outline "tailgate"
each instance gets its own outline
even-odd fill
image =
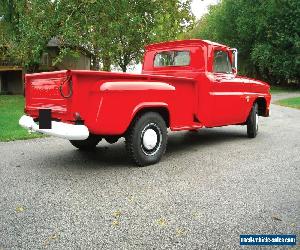
[[[72,92],[71,79],[70,74],[68,74],[68,71],[61,71],[57,72],[42,73],[34,74],[30,74],[25,76],[25,93],[26,97],[25,112],[26,113],[35,118],[38,117],[38,113],[39,109],[51,109],[52,115],[53,118],[62,119],[66,119],[67,117],[68,111],[71,107]]]

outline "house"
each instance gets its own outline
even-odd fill
[[[76,57],[68,55],[64,57],[62,61],[54,66],[53,65],[53,61],[57,56],[59,53],[61,45],[60,41],[56,38],[53,38],[48,42],[46,51],[42,54],[41,62],[39,68],[40,71],[50,71],[68,69],[72,69],[89,70],[91,66],[91,56],[90,52],[81,47],[79,48],[72,48],[74,52],[75,51],[77,52],[78,56]]]
[[[53,61],[59,53],[60,49],[60,43],[57,38],[53,38],[48,42],[46,50],[42,54],[40,63],[39,67],[39,71],[51,71],[67,69],[76,69],[89,70],[91,65],[91,54],[83,48],[72,48],[77,51],[78,56],[65,56],[60,63],[53,66]],[[5,94],[23,94],[24,86],[23,81],[25,72],[23,68],[11,59],[5,58],[0,58],[0,93]]]
[[[4,59],[0,60],[0,94],[22,94],[23,92],[23,81],[24,71],[22,67],[17,65],[17,64],[10,60],[2,60]]]

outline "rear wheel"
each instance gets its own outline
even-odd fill
[[[249,138],[255,138],[258,132],[258,107],[257,103],[255,103],[252,108],[248,118],[247,121],[247,134]]]
[[[167,129],[166,124],[164,120],[158,113],[153,112],[149,112],[138,117],[131,126],[128,131],[126,137],[126,148],[129,155],[133,162],[140,166],[150,165],[158,162],[162,157],[165,152],[166,148],[167,140]]]
[[[81,150],[85,150],[86,151],[94,149],[97,145],[102,139],[102,138],[96,135],[92,134],[90,134],[88,138],[84,140],[70,140],[70,143],[75,147]]]

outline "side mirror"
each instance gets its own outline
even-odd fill
[[[233,67],[232,69],[232,73],[235,75],[237,75],[237,69]]]
[[[232,71],[235,76],[238,72],[238,53],[237,49],[233,48],[232,50],[231,48],[232,54],[232,65],[233,63],[232,68],[233,68]]]

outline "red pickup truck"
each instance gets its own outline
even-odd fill
[[[172,41],[146,46],[142,74],[136,74],[72,70],[31,74],[25,75],[25,94],[26,98],[25,111],[26,115],[21,117],[19,124],[29,130],[68,139],[73,146],[83,150],[94,149],[103,137],[108,143],[116,143],[120,137],[125,137],[128,154],[137,165],[142,166],[157,163],[166,151],[168,127],[171,131],[188,130],[196,130],[204,127],[208,128],[229,125],[246,125],[248,138],[255,138],[258,130],[258,116],[269,117],[270,98],[269,85],[264,82],[237,75],[237,50],[224,45],[205,40],[192,39],[194,40]]]

